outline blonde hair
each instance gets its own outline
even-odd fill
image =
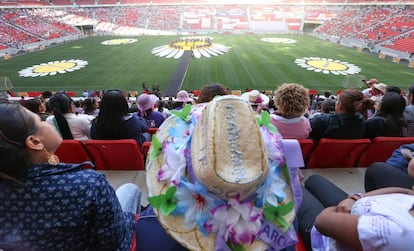
[[[284,83],[276,89],[274,98],[274,102],[276,107],[280,113],[280,115],[287,118],[298,117],[304,115],[309,105],[309,97],[308,90],[303,86],[299,84],[293,83]]]

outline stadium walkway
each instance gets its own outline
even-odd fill
[[[181,58],[180,57],[180,61],[177,66],[175,71],[170,80],[166,89],[164,96],[168,97],[173,96],[171,97],[175,97],[177,93],[181,88],[186,76],[191,60],[192,55],[192,51],[185,51]]]
[[[330,180],[342,189],[349,194],[352,194],[360,192],[364,192],[364,175],[367,168],[332,168],[328,169],[302,169],[302,172],[305,177],[305,179],[313,174],[318,174],[323,176]],[[141,203],[145,207],[148,203],[147,199],[148,195],[146,185],[145,175],[145,171],[100,171],[105,174],[112,186],[116,189],[121,185],[125,183],[130,182],[134,183],[141,188],[142,192],[142,196]]]

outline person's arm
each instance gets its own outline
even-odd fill
[[[414,179],[414,158],[410,160],[408,164],[408,169],[407,169],[409,176],[413,177]]]
[[[124,213],[123,214],[121,206],[114,190],[105,177],[102,175],[96,178],[95,188],[93,192],[91,191],[93,202],[91,205],[91,216],[92,222],[91,235],[94,241],[94,244],[97,250],[115,250],[121,247],[128,246],[128,244],[132,243],[132,234],[134,230],[134,214]]]
[[[358,215],[354,215],[347,213],[337,212],[336,207],[329,207],[325,209],[316,217],[315,224],[316,229],[323,235],[327,236],[339,241],[347,246],[351,247],[355,250],[362,250],[361,244],[359,240],[357,227],[358,221]]]
[[[407,194],[414,195],[414,190],[404,188],[396,187],[386,187],[388,188],[383,188],[374,190],[364,194],[364,193],[357,194],[348,196],[347,198],[343,200],[337,205],[336,210],[337,212],[342,213],[351,213],[351,210],[354,203],[361,198],[370,196],[386,194],[397,193]],[[413,172],[414,170],[414,160],[412,163],[413,167]]]
[[[362,250],[362,248],[358,236],[357,223],[358,225],[358,215],[354,215],[350,214],[353,204],[361,198],[365,197],[385,194],[398,193],[414,195],[414,190],[397,187],[388,187],[386,188],[377,189],[364,194],[360,194],[352,195],[342,201],[335,207],[329,207],[322,211],[317,217],[315,221],[315,226],[320,233],[337,240],[357,250]],[[412,162],[412,163],[414,167],[414,162]]]

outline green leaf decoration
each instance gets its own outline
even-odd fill
[[[159,209],[162,214],[164,215],[168,215],[172,213],[176,208],[177,204],[177,202],[175,198],[176,186],[172,186],[165,192],[167,193],[147,198],[152,207],[155,208]]]
[[[245,248],[240,244],[236,244],[232,243],[229,239],[227,242],[228,243],[226,243],[230,250],[235,251],[245,251]]]
[[[186,122],[191,120],[191,116],[189,116],[189,114],[191,110],[191,106],[190,104],[186,104],[181,110],[171,110],[170,113],[178,117],[184,121],[186,121]]]
[[[290,175],[288,167],[285,165],[284,164],[281,168],[282,173],[285,178],[285,181],[288,183],[286,184],[290,184],[291,180],[290,179]]]
[[[267,125],[270,124],[270,115],[267,111],[263,111],[261,114],[261,118],[263,125]]]
[[[278,206],[279,207],[270,206],[266,206],[263,210],[264,215],[266,219],[270,222],[275,223],[275,224],[283,229],[288,229],[290,226],[288,222],[282,217],[286,215],[294,209],[294,205],[293,201],[291,201],[286,204]]]
[[[152,160],[158,157],[162,152],[162,144],[155,135],[152,138],[151,145],[152,143],[152,150],[150,154],[150,159]]]
[[[265,111],[264,110],[261,114],[261,116],[256,118],[257,122],[259,125],[260,126],[266,126],[270,132],[275,133],[277,133],[278,132],[276,127],[270,123],[271,121],[270,115],[269,112]]]

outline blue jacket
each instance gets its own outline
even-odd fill
[[[104,175],[93,170],[81,170],[81,165],[65,164],[53,166],[46,163],[30,167],[24,175],[21,185],[0,179],[0,249],[16,251],[23,250],[41,251],[48,250],[74,251],[107,250],[119,250],[128,251],[131,246],[135,223],[133,213],[123,213],[114,190],[106,179]]]
[[[391,157],[387,159],[386,163],[391,165],[404,171],[404,172],[408,172],[407,169],[409,161],[405,158],[404,157],[401,152],[401,149],[406,148],[413,152],[414,150],[414,143],[412,144],[406,144],[401,146],[392,153]]]

